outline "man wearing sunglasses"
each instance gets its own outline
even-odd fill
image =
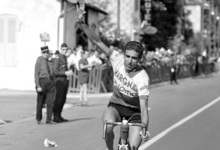
[[[56,89],[55,100],[54,104],[53,111],[54,116],[53,121],[57,123],[63,122],[67,122],[68,120],[63,118],[61,114],[62,112],[63,107],[66,101],[66,94],[67,96],[69,82],[67,76],[69,76],[73,74],[72,70],[68,70],[67,58],[66,58],[68,47],[66,43],[63,43],[61,46],[60,53],[56,55],[58,56],[53,60],[53,66],[55,78],[55,85]]]
[[[48,59],[49,57],[49,50],[48,46],[45,46],[41,47],[41,56],[38,57],[35,66],[35,80],[37,95],[37,102],[36,115],[36,119],[38,124],[41,124],[42,116],[42,110],[44,103],[46,103],[47,109],[47,113],[46,124],[53,124],[52,119],[52,115],[54,99],[54,91],[55,93],[53,78],[53,69],[50,67]]]

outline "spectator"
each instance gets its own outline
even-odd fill
[[[177,79],[177,75],[176,77],[177,73],[177,70],[176,65],[175,58],[174,54],[171,55],[170,70],[170,82],[172,85],[174,81],[177,85],[178,84]]]
[[[53,75],[53,71],[52,67],[51,69],[48,61],[49,55],[49,51],[48,46],[43,46],[45,47],[41,47],[41,56],[37,58],[37,60],[35,66],[35,80],[37,95],[37,102],[36,115],[36,119],[38,124],[41,124],[42,116],[42,110],[44,103],[46,103],[47,109],[47,113],[46,124],[53,124],[52,119],[52,114],[54,99],[54,88]]]
[[[92,64],[89,64],[87,59],[89,55],[89,52],[88,51],[84,51],[82,58],[83,59],[80,59],[79,63],[79,67],[78,78],[80,82],[80,102],[82,106],[88,106],[87,91],[87,86],[89,79],[89,72],[88,68],[89,68],[94,66],[93,62]]]
[[[99,58],[102,62],[102,64],[106,64],[110,66],[111,66],[111,65],[108,58],[105,54],[101,52],[99,56]]]
[[[157,58],[153,58],[151,62],[151,67],[154,68],[160,68],[159,64],[158,63],[158,59]]]
[[[76,55],[76,48],[73,48],[73,52],[72,50],[73,55],[77,56]]]
[[[79,71],[79,62],[82,57],[83,49],[81,45],[78,45],[76,49],[76,53],[75,66],[78,71]]]
[[[55,52],[55,56],[59,57],[57,56],[60,54],[59,50],[56,50]]]
[[[99,56],[98,51],[96,51],[92,49],[90,51],[90,55],[87,60],[88,60],[89,65],[90,64],[95,63],[97,65],[103,64],[102,63],[102,62],[98,56],[98,54]]]
[[[58,123],[61,122],[67,122],[68,120],[63,118],[61,114],[62,112],[63,107],[66,101],[66,97],[68,90],[68,86],[69,82],[67,78],[67,76],[69,76],[73,74],[72,70],[68,70],[68,68],[66,54],[68,48],[66,43],[63,43],[61,46],[60,54],[57,52],[58,53],[56,58],[54,58],[53,63],[54,72],[55,76],[55,81],[56,93],[54,105],[53,111],[54,115],[53,121]]]
[[[68,48],[67,52],[66,53],[67,59],[68,69],[73,69],[75,65],[75,62],[76,56],[73,52],[71,48]]]

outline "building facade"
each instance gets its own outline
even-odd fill
[[[84,46],[91,47],[91,43],[87,39],[80,30],[76,23],[76,4],[77,0],[69,0],[65,1],[61,0],[11,0],[3,1],[0,1],[0,89],[27,90],[35,90],[34,73],[35,65],[37,57],[41,55],[40,47],[46,44],[54,52],[59,49],[59,47],[62,42],[66,42],[70,48],[74,48],[77,44],[81,44]],[[98,27],[101,16],[101,14],[108,14],[95,6],[88,3],[86,6],[86,23],[90,25],[98,34]],[[40,37],[41,33],[47,33],[50,37],[48,42],[41,41]]]
[[[34,75],[34,68],[37,56],[41,55],[40,47],[46,43],[41,42],[40,37],[40,33],[47,32],[50,36],[50,40],[47,44],[51,50],[57,50],[57,19],[60,13],[60,2],[53,0],[8,0],[6,1],[0,1],[0,89],[30,90],[35,90]]]

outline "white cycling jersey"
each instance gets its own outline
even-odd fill
[[[139,97],[145,98],[146,100],[149,95],[149,91],[148,89],[149,83],[149,79],[148,75],[144,69],[140,66],[134,71],[136,72],[127,73],[125,69],[124,60],[124,55],[114,50],[111,55],[110,57],[110,61],[112,65],[114,73],[114,77],[113,82],[114,83],[113,88],[113,94],[110,99],[110,102],[133,108],[140,109]]]

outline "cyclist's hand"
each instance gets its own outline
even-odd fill
[[[143,132],[145,131],[141,131],[140,134],[142,138],[143,140],[144,138],[144,142],[145,141],[149,140],[150,136],[150,133],[147,131]]]
[[[83,19],[85,12],[86,14],[85,9],[85,4],[84,0],[79,0],[79,8],[77,5],[77,13],[76,14],[77,18],[77,22],[83,22]]]

